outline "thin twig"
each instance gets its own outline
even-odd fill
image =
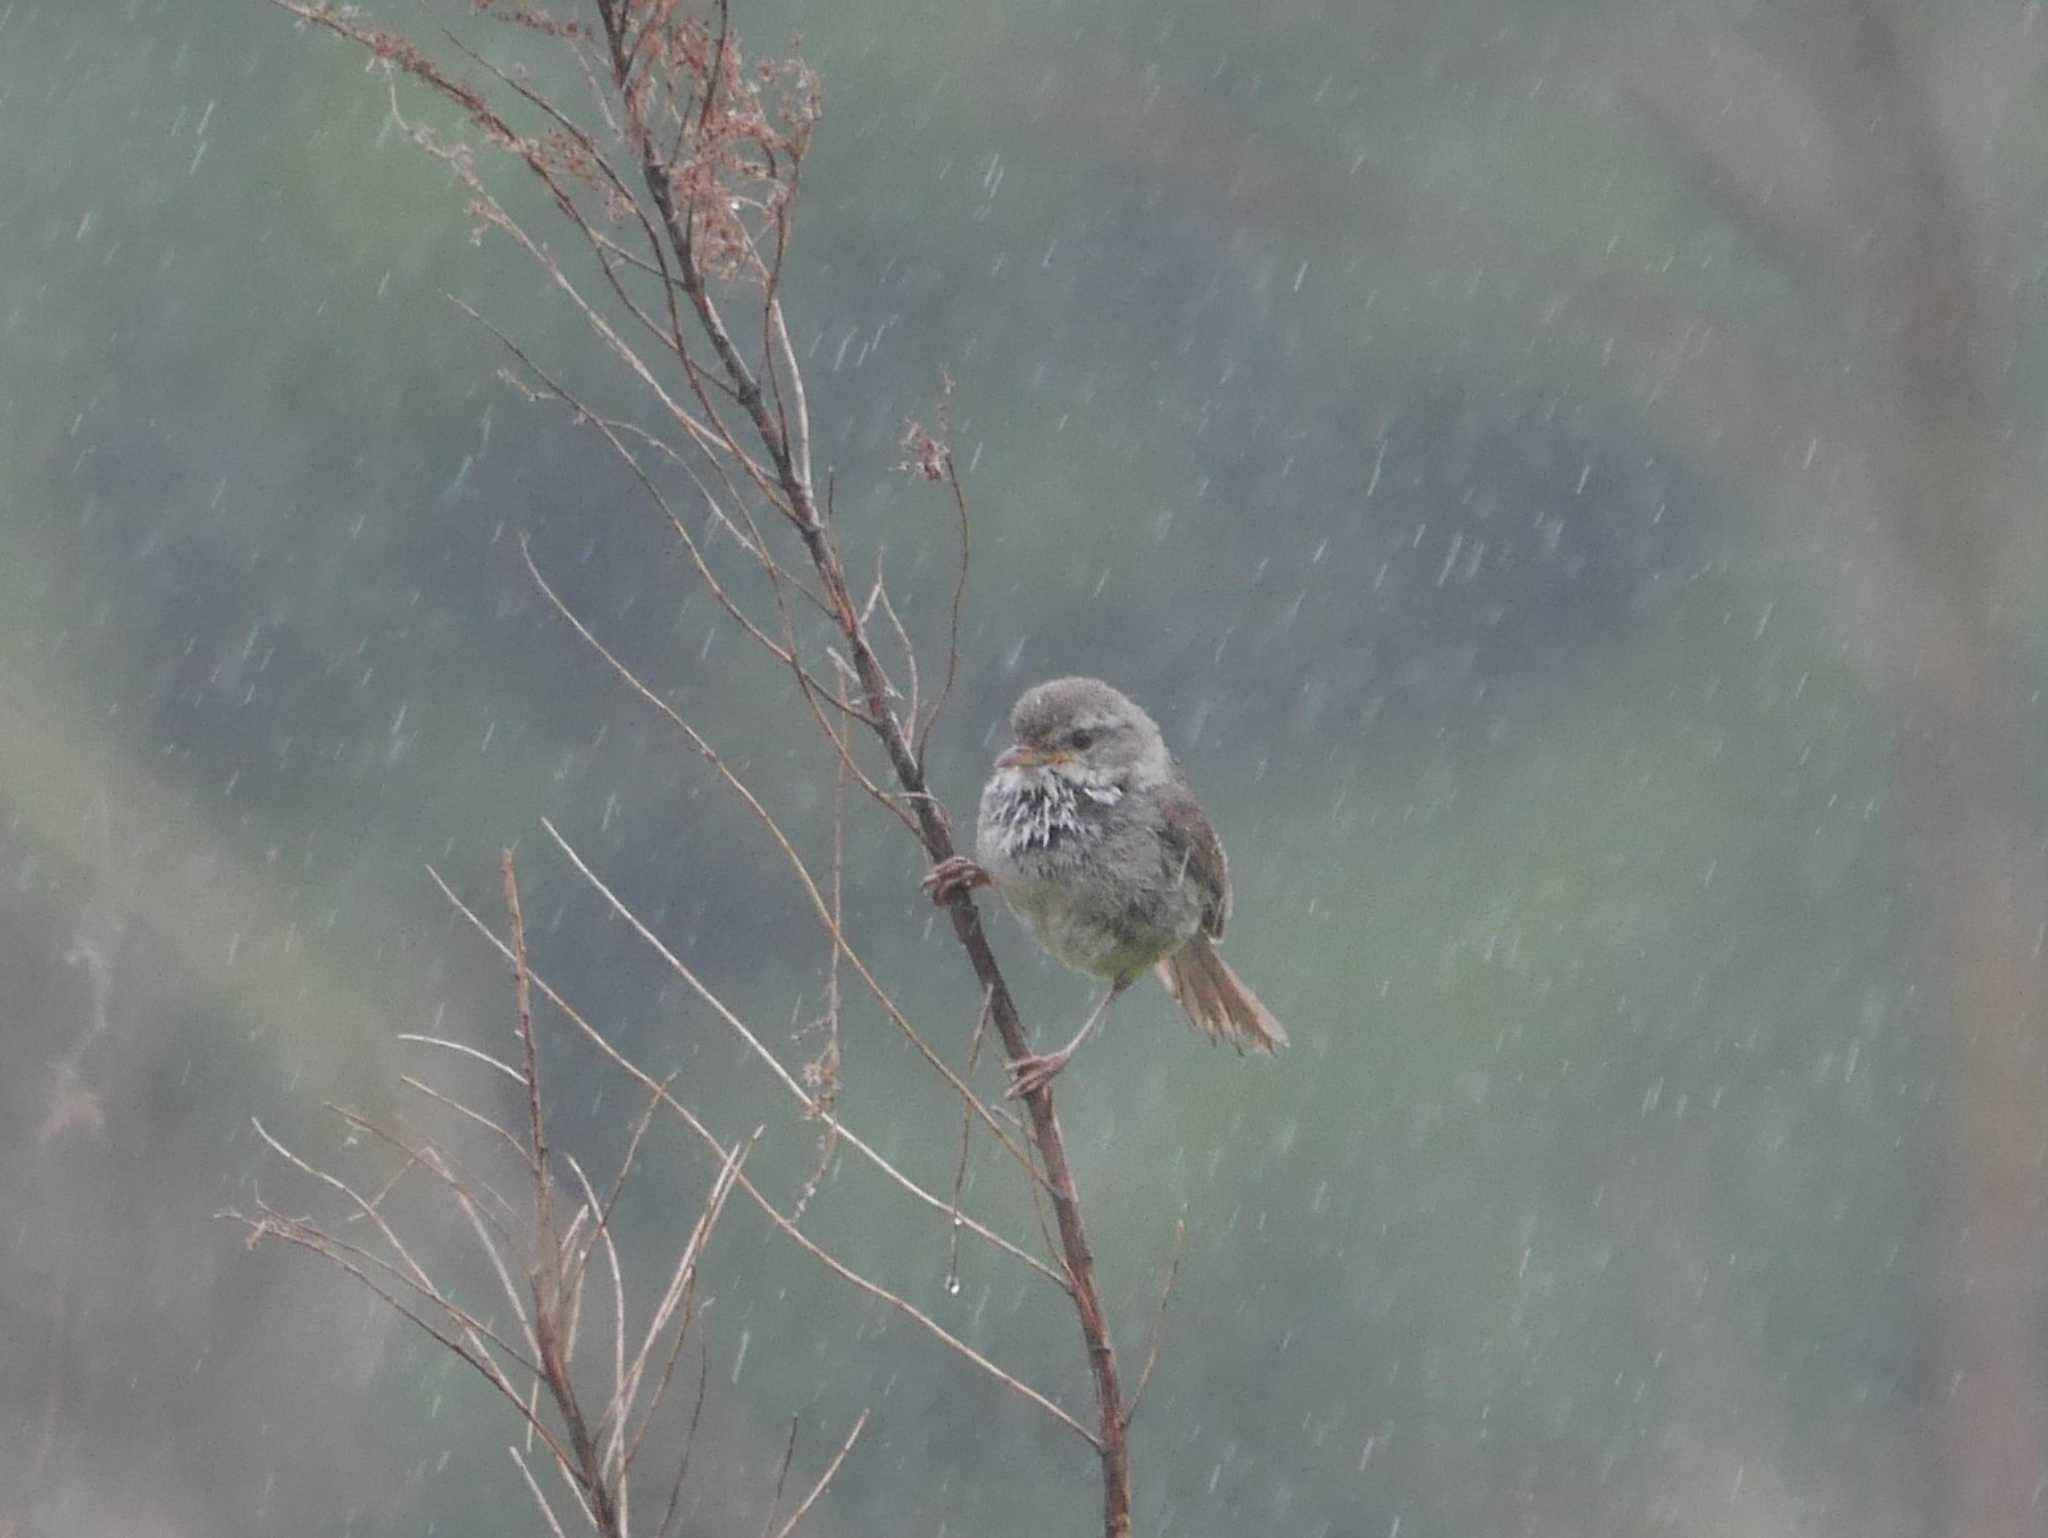
[[[547,1148],[545,1124],[541,1107],[538,1051],[532,1015],[530,977],[521,904],[511,851],[501,852],[500,867],[503,895],[507,911],[513,955],[515,1005],[518,1033],[523,1055],[523,1081],[527,1090],[530,1125],[530,1168],[534,1171],[544,1198],[547,1191]]]
[[[925,763],[927,746],[951,696],[958,670],[961,618],[968,577],[971,552],[971,528],[963,487],[949,444],[945,458],[945,473],[955,504],[959,528],[960,558],[948,613],[948,640],[946,672],[940,692],[918,734],[914,754],[921,768]]]
[[[471,1057],[488,1065],[516,1082],[524,1083],[520,1073],[508,1064],[470,1045],[443,1038],[428,1036],[415,1033],[397,1033],[396,1039],[400,1041],[431,1045]]]
[[[708,1384],[709,1355],[707,1345],[700,1353],[699,1383],[691,1416],[686,1429],[675,1475],[661,1524],[657,1530],[656,1538],[666,1538],[679,1511],[680,1496],[686,1477],[697,1428],[705,1401]]]
[[[641,1427],[625,1450],[622,1466],[623,1474],[629,1474],[665,1397],[677,1363],[688,1340],[696,1318],[696,1277],[693,1273],[681,1307],[682,1318],[673,1333],[673,1343],[654,1391],[642,1415]],[[702,1385],[700,1384],[698,1410],[701,1410]]]
[[[871,1414],[870,1409],[863,1409],[843,1443],[810,1491],[784,1524],[776,1532],[773,1538],[789,1538],[834,1478],[862,1432]]]
[[[658,1098],[650,1097],[640,1116],[636,1120],[617,1174],[602,1204],[597,1207],[596,1225],[600,1233],[609,1233],[612,1215],[622,1195],[642,1141],[659,1105]],[[673,1074],[663,1082],[665,1088],[675,1079]]]
[[[1134,1420],[1154,1370],[1164,1338],[1169,1306],[1177,1281],[1184,1253],[1186,1222],[1184,1213],[1176,1223],[1174,1248],[1155,1317],[1148,1336],[1145,1360],[1123,1419],[1126,1427]]]
[[[761,1538],[768,1538],[775,1525],[775,1518],[779,1511],[789,1472],[794,1458],[800,1422],[798,1418],[792,1417],[781,1466],[775,1484],[769,1507],[768,1515],[763,1524]]]
[[[746,1184],[743,1166],[753,1144],[751,1139],[726,1150],[713,1138],[710,1143],[724,1161],[671,1274],[670,1281],[650,1318],[643,1342],[629,1364],[622,1399],[628,1406],[636,1399],[649,1357],[694,1283],[698,1260],[719,1220],[735,1183]],[[660,1096],[664,1104],[677,1105],[664,1087]],[[643,1420],[641,1436],[651,1421],[652,1410]],[[622,1432],[625,1424],[622,1418],[617,1429]]]
[[[820,1188],[837,1150],[836,1107],[842,1081],[842,1064],[840,1019],[840,949],[836,942],[828,945],[825,1010],[819,1021],[826,1039],[821,1050],[804,1071],[806,1079],[816,1078],[818,1087],[815,1099],[827,1127],[819,1140],[818,1157],[811,1175],[806,1181],[792,1209],[792,1221],[801,1222],[809,1203]],[[845,801],[846,775],[843,765],[835,772],[833,795],[833,844],[831,878],[831,910],[835,926],[843,928],[844,916]]]
[[[513,856],[509,848],[500,854],[500,875],[510,932],[516,1013],[529,1115],[535,1238],[539,1262],[530,1275],[534,1333],[546,1382],[574,1452],[574,1463],[563,1465],[595,1526],[607,1535],[617,1530],[617,1492],[604,1477],[605,1461],[592,1434],[571,1372],[582,1288],[567,1282],[555,1210],[542,1099],[538,1043],[533,1021],[530,974],[522,909]]]
[[[534,1501],[555,1538],[565,1538],[562,1528],[543,1492],[517,1446],[509,1446],[508,1451],[516,1463]]]
[[[956,1163],[952,1194],[952,1222],[949,1226],[946,1283],[948,1292],[957,1290],[959,1284],[959,1217],[969,1159],[973,1123],[970,1115],[963,1110],[958,1159]],[[963,1078],[971,1079],[988,1026],[988,1002],[986,994],[970,1042],[968,1058]]]
[[[412,1075],[400,1075],[402,1083],[463,1116],[480,1124],[504,1140],[530,1169],[530,1151],[510,1130],[486,1115],[462,1103]]]
[[[620,1494],[620,1525],[629,1527],[629,1513],[624,1506],[628,1485],[618,1478],[617,1434],[606,1435],[607,1427],[620,1424],[626,1412],[626,1377],[624,1345],[627,1328],[623,1276],[615,1240],[605,1216],[593,1217],[591,1235],[581,1243],[571,1268],[576,1293],[580,1297],[589,1256],[600,1243],[606,1254],[613,1295],[612,1355],[613,1393],[598,1421],[598,1434],[603,1441],[602,1467]],[[599,1213],[599,1198],[580,1162],[570,1155],[567,1161],[585,1195],[585,1213]],[[564,1244],[577,1238],[574,1228]]]

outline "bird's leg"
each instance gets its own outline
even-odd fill
[[[1006,1098],[1021,1098],[1036,1092],[1062,1071],[1072,1056],[1098,1025],[1113,1002],[1128,985],[1128,979],[1114,983],[1099,1002],[1077,1034],[1062,1048],[1047,1054],[1031,1054],[1010,1060],[1009,1066],[1015,1078]]]
[[[957,894],[993,884],[993,879],[987,870],[969,856],[955,855],[934,866],[923,878],[920,884],[936,904],[943,906]]]

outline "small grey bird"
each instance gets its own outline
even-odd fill
[[[979,805],[976,861],[959,855],[932,869],[923,883],[937,903],[978,885],[993,885],[1047,951],[1064,964],[1108,982],[1108,991],[1073,1040],[1060,1050],[1015,1061],[1013,1095],[1029,1094],[1059,1072],[1100,1021],[1116,996],[1152,968],[1196,1029],[1239,1048],[1271,1053],[1288,1043],[1286,1031],[1216,951],[1231,907],[1227,862],[1220,842],[1153,719],[1129,698],[1100,680],[1075,676],[1037,684],[1020,696],[1009,718],[1015,744],[997,758]]]

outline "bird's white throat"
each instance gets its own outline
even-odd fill
[[[1049,850],[1064,837],[1092,838],[1096,832],[1081,810],[1083,802],[1112,807],[1122,800],[1125,790],[1114,782],[1070,777],[1051,766],[1007,767],[998,771],[992,784],[991,809],[998,827],[1004,852],[1013,857],[1032,850]]]

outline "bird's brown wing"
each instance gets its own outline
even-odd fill
[[[1185,783],[1167,783],[1158,793],[1163,820],[1162,837],[1170,861],[1178,867],[1183,879],[1193,882],[1203,896],[1202,929],[1212,937],[1221,938],[1230,912],[1231,898],[1227,859],[1222,845],[1204,812]]]

